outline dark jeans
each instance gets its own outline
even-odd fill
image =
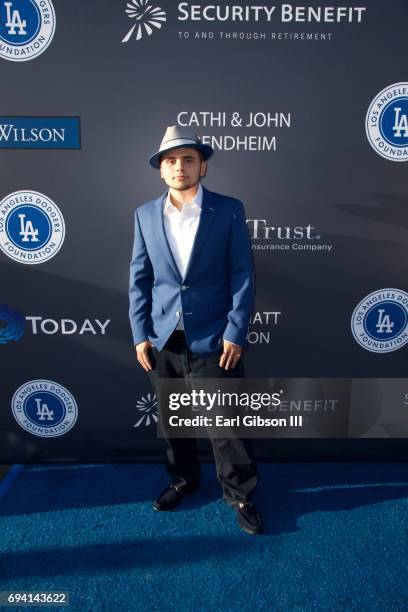
[[[153,348],[151,352],[152,370],[149,375],[158,400],[160,413],[161,378],[244,378],[244,369],[241,359],[233,370],[227,371],[219,366],[219,361],[222,350],[218,355],[206,357],[194,354],[188,348],[185,337],[184,332],[176,330],[171,336],[162,351]],[[240,501],[247,501],[251,493],[256,487],[258,480],[257,470],[248,441],[236,438],[210,438],[215,460],[218,479],[222,486],[224,499],[229,503]],[[167,437],[167,470],[173,477],[173,481],[187,487],[194,487],[201,479],[201,470],[197,458],[195,438],[173,438]]]

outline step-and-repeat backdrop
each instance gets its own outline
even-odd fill
[[[266,379],[282,400],[269,411],[287,426],[271,426],[269,439],[252,440],[259,458],[285,458],[406,456],[408,431],[408,255],[408,74],[405,49],[408,8],[406,0],[355,2],[254,4],[235,0],[209,3],[151,0],[0,0],[0,361],[0,461],[159,459],[164,443],[156,437],[157,403],[146,375],[136,361],[128,319],[128,272],[132,245],[134,208],[166,190],[158,172],[148,165],[148,157],[157,149],[167,125],[192,126],[215,151],[203,183],[210,189],[244,201],[256,270],[256,300],[245,358],[248,377]],[[307,427],[292,426],[293,417],[301,415]],[[203,456],[208,452],[208,441],[201,441]]]

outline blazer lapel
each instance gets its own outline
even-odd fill
[[[164,225],[163,211],[167,195],[167,191],[163,195],[158,198],[154,205],[153,218],[153,231],[158,233],[157,234],[158,241],[171,267],[179,280],[182,280],[180,272],[174,258],[166,236]]]
[[[203,187],[203,197],[202,206],[199,223],[189,260],[185,275],[186,280],[190,271],[202,248],[206,242],[208,236],[215,216],[215,208],[211,194],[207,189]]]

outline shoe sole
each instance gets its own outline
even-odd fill
[[[171,511],[177,508],[180,504],[182,500],[181,498],[180,501],[176,504],[165,508],[161,508],[156,506],[153,504],[152,503],[152,508],[156,511],[160,512]]]
[[[259,535],[263,533],[263,529],[255,530],[251,530],[247,528],[240,526],[240,529],[245,532],[249,534],[250,535]]]

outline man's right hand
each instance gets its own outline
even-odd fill
[[[135,345],[136,352],[138,361],[146,372],[153,370],[150,360],[149,355],[149,349],[153,346],[151,342],[147,340]]]

